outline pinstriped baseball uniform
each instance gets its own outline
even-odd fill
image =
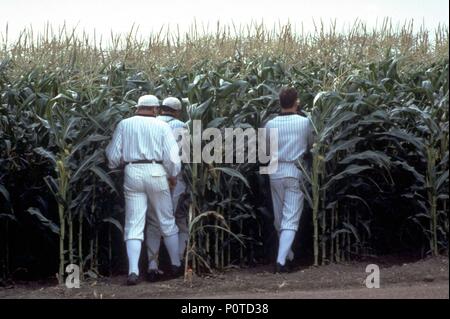
[[[163,235],[167,237],[178,233],[174,218],[169,186],[167,180],[167,176],[176,176],[180,171],[179,149],[168,124],[154,117],[138,115],[121,121],[117,126],[112,139],[106,150],[110,168],[116,168],[123,162],[132,162],[142,160],[149,160],[162,161],[162,164],[155,163],[147,164],[128,164],[125,168],[124,189],[126,212],[124,234],[125,240],[135,239],[144,240],[145,217],[149,206],[154,214]]]
[[[274,212],[274,224],[277,231],[288,230],[297,231],[300,218],[303,208],[303,204],[304,196],[300,189],[300,184],[301,172],[296,166],[296,162],[310,147],[312,143],[312,128],[309,119],[293,113],[283,113],[268,122],[265,127],[269,130],[278,130],[278,151],[271,156],[278,159],[278,167],[277,171],[270,175],[270,180],[272,197]]]
[[[155,261],[156,262],[158,258],[159,244],[160,233],[159,226],[154,214],[147,214],[147,226],[146,230],[147,252],[149,262]],[[187,217],[185,213],[177,209],[180,196],[186,191],[186,186],[181,171],[177,176],[177,183],[171,194],[172,204],[177,225],[180,234],[183,233],[188,234]],[[159,119],[167,123],[171,128],[175,138],[177,138],[182,131],[187,129],[187,125],[174,117],[167,115],[162,115],[157,117]]]
[[[162,115],[157,117],[167,123],[171,128],[175,138],[176,138],[178,142],[178,138],[182,132],[187,130],[187,124],[171,116],[167,115]],[[176,215],[178,203],[180,196],[186,191],[186,186],[181,171],[177,176],[177,183],[172,193],[172,198],[173,208],[175,213],[175,217],[179,217]],[[178,220],[177,221],[177,225],[180,226]],[[186,230],[187,232],[187,226],[185,226]],[[186,222],[182,223],[186,225]]]

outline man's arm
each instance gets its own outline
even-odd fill
[[[117,168],[121,164],[122,156],[122,128],[121,123],[120,121],[115,130],[111,141],[107,147],[106,150],[106,155],[108,159],[108,167],[111,169]]]
[[[179,147],[173,135],[172,131],[168,125],[164,127],[164,132],[162,140],[163,160],[163,165],[169,177],[174,177],[178,175],[181,169],[181,162],[179,154]]]

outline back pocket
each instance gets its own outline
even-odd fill
[[[152,191],[155,192],[161,191],[169,189],[168,181],[166,176],[150,176],[146,181],[147,184],[147,188]]]

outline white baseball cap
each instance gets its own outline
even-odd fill
[[[162,105],[162,106],[171,108],[172,109],[178,111],[182,109],[182,107],[181,103],[179,99],[174,97],[169,97],[165,99],[164,98]]]
[[[138,101],[137,107],[143,106],[154,107],[159,107],[159,100],[156,96],[152,95],[143,95],[145,96],[141,96]]]

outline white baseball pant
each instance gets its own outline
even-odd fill
[[[158,264],[158,256],[160,247],[160,243],[162,234],[155,214],[151,213],[147,213],[146,236],[146,246],[149,263],[154,269]],[[177,183],[171,194],[172,204],[174,209],[175,221],[179,231],[180,240],[186,240],[189,233],[187,215],[183,210],[177,209],[180,197],[186,190],[186,185],[180,173],[177,178]],[[182,254],[184,249],[180,248],[180,254]],[[179,247],[185,247],[181,242]]]
[[[165,171],[161,164],[130,164],[126,166],[125,171],[124,189],[125,197],[125,207],[126,213],[124,234],[125,240],[135,239],[143,241],[146,218],[148,212],[154,215],[153,218],[157,224],[163,236],[168,237],[178,233],[178,228],[175,222],[170,191]]]
[[[286,177],[284,178],[270,179],[271,190],[274,212],[274,226],[279,234],[282,230],[290,230],[297,231],[298,229],[300,219],[304,204],[304,194],[301,192],[298,178]]]

